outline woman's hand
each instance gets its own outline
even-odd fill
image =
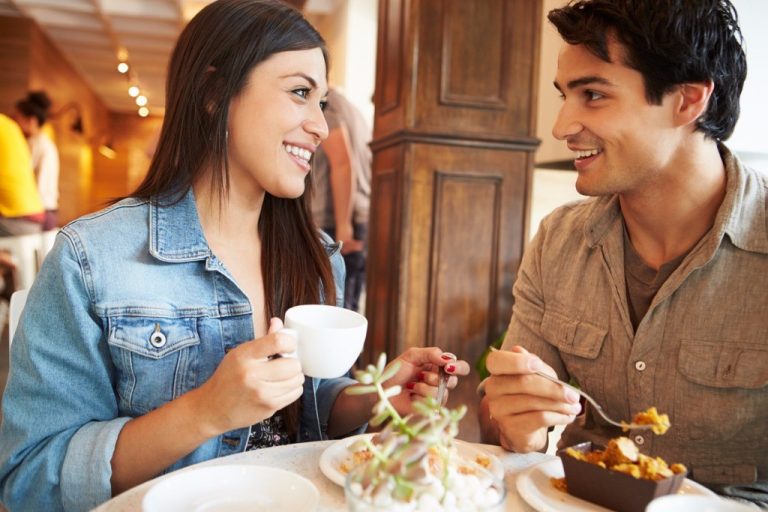
[[[410,348],[388,364],[389,367],[399,361],[400,365],[398,372],[385,383],[385,387],[390,387],[394,385],[401,385],[403,389],[401,393],[389,400],[401,416],[412,413],[412,402],[426,396],[436,397],[439,377],[438,368],[442,366],[450,377],[447,383],[447,389],[443,400],[447,402],[448,390],[455,388],[458,382],[458,376],[468,375],[470,368],[466,361],[458,360],[455,355],[441,350],[436,347],[427,347],[425,348]]]
[[[276,412],[298,399],[303,391],[304,376],[299,361],[293,357],[273,357],[278,354],[290,353],[296,350],[296,339],[285,333],[278,332],[283,325],[281,320],[272,317],[268,334],[262,338],[243,343],[226,354],[219,366],[209,380],[197,390],[201,412],[200,420],[208,425],[212,436],[234,429],[252,425],[272,416]]]

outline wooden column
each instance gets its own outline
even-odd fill
[[[540,0],[380,0],[373,152],[374,156],[366,313],[370,323],[365,358],[371,360],[384,350],[392,356],[408,347],[438,345],[474,363],[488,344],[507,328],[512,306],[512,290],[526,237],[533,155],[539,141],[535,137],[537,71],[541,8]]]

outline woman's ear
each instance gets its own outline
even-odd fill
[[[714,85],[712,81],[681,84],[677,92],[679,96],[674,116],[677,124],[681,126],[695,123],[706,111],[711,96],[714,89]]]

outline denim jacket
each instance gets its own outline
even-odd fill
[[[166,206],[135,199],[124,200],[107,209],[75,221],[62,229],[31,290],[12,345],[11,369],[3,402],[3,421],[0,431],[0,501],[12,510],[87,510],[111,498],[111,460],[118,435],[125,423],[203,384],[213,373],[228,350],[254,337],[251,306],[246,296],[206,244],[191,191],[176,205]],[[327,380],[309,379],[305,381],[298,438],[302,441],[324,439],[331,407],[340,391],[353,382],[347,377]],[[167,471],[245,450],[249,429],[243,428],[212,438],[170,467]],[[323,235],[335,278],[337,303],[343,300],[344,266],[338,247]]]

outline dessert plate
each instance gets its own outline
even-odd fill
[[[608,509],[581,499],[554,488],[549,478],[563,478],[563,469],[561,460],[557,458],[545,461],[534,466],[521,473],[517,479],[516,487],[519,495],[526,503],[539,512],[610,512]],[[714,492],[686,478],[677,494],[715,496]]]
[[[352,454],[347,448],[359,439],[364,437],[371,438],[376,434],[367,433],[342,439],[334,443],[324,450],[320,457],[319,464],[320,470],[327,478],[341,487],[345,485],[346,474],[342,469],[343,464],[347,464],[351,470],[352,464]],[[479,456],[489,459],[490,463],[489,470],[497,477],[503,480],[504,474],[504,467],[498,458],[479,449],[466,442],[459,440],[455,440],[459,455],[465,460],[474,461]]]
[[[279,510],[297,512],[310,512],[315,510],[319,502],[319,494],[317,488],[307,479],[293,472],[264,466],[248,465],[219,465],[184,470],[160,480],[149,489],[142,502],[142,512],[265,512]]]

